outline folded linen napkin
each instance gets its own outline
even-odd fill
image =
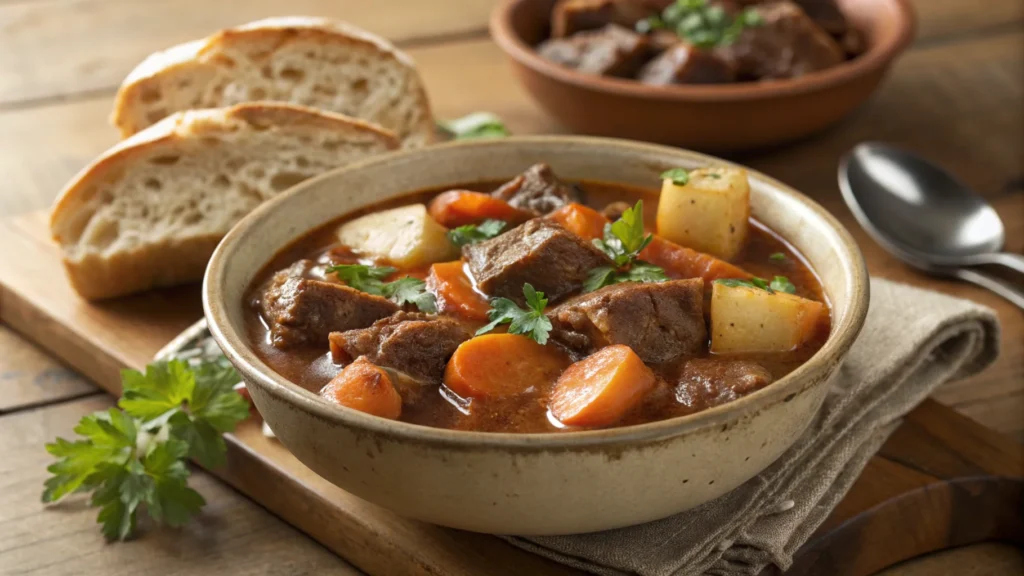
[[[690,511],[647,524],[598,533],[555,537],[506,537],[512,544],[570,566],[605,575],[674,576],[707,575],[724,576],[757,574],[770,563],[787,570],[797,549],[810,537],[852,485],[865,465],[907,413],[944,382],[976,374],[993,362],[998,353],[999,327],[994,311],[971,302],[880,279],[872,279],[869,312],[863,330],[837,374],[819,413],[802,437],[768,469],[730,493]]]

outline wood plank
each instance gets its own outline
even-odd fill
[[[74,0],[0,5],[0,102],[9,103],[83,92],[114,89],[132,68],[149,54],[179,43],[205,37],[218,29],[285,13],[342,18],[401,44],[430,38],[471,33],[484,34],[491,4],[490,0],[447,0],[429,3],[418,0],[390,0],[388,10],[381,10],[379,4],[362,0],[292,0],[285,6],[274,0],[98,0]],[[97,41],[114,37],[117,41]]]
[[[142,522],[143,537],[131,542],[106,545],[96,523],[97,509],[88,507],[82,495],[45,508],[38,502],[50,457],[41,447],[58,436],[71,437],[72,429],[82,415],[112,406],[112,398],[102,393],[89,398],[0,417],[0,497],[0,565],[7,574],[43,573],[53,575],[103,574],[108,576],[152,573],[165,575],[212,574],[237,575],[273,572],[283,574],[305,575],[310,574],[355,575],[359,572],[321,546],[202,471],[194,468],[190,483],[208,502],[199,517],[179,530],[163,529]]]
[[[926,556],[906,562],[880,572],[875,576],[1018,576],[1024,572],[1024,550],[1001,543],[988,543],[954,549]]]
[[[114,90],[130,69],[148,54],[184,41],[206,36],[216,29],[282,13],[282,6],[273,0],[160,0],[72,0],[0,4],[0,103],[10,104],[65,95]],[[289,13],[330,16],[346,19],[402,44],[442,36],[472,33],[484,36],[488,17],[495,0],[449,0],[429,2],[414,0],[392,0],[387,11],[366,0],[293,0],[286,5]],[[972,3],[959,0],[913,0],[920,20],[919,38],[926,42],[1024,21],[1024,4],[1016,0],[988,0],[983,10]],[[112,42],[97,41],[97,38],[117,38]]]
[[[11,331],[8,327],[0,325],[0,414],[16,411],[27,407],[40,405],[94,393],[98,391],[96,387],[76,372],[59,364],[49,355]]]

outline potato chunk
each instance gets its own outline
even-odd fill
[[[711,327],[711,352],[716,353],[783,352],[793,350],[813,336],[820,316],[824,310],[824,304],[793,295],[744,286],[728,286],[717,282],[713,285],[710,309]]]
[[[359,254],[381,259],[403,268],[423,267],[436,262],[449,261],[458,258],[458,250],[447,238],[448,229],[439,224],[429,216],[425,204],[415,204],[369,214],[341,225],[336,233],[340,242]]]
[[[670,179],[664,179],[657,214],[657,234],[675,243],[728,260],[738,253],[746,240],[750,210],[749,196],[750,190],[746,171],[734,168],[713,167],[694,170],[689,173],[689,180],[684,186],[677,185]]]

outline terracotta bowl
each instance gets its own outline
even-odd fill
[[[556,0],[504,0],[494,9],[490,23],[491,36],[511,60],[515,74],[527,90],[548,113],[573,132],[656,142],[709,151],[735,151],[768,146],[801,139],[838,122],[868,98],[899,54],[908,46],[914,35],[914,16],[907,0],[839,0],[840,5],[854,25],[865,33],[870,48],[861,56],[830,69],[791,80],[714,85],[648,86],[635,81],[583,74],[540,58],[533,48],[548,35],[549,15]]]
[[[525,137],[449,144],[382,156],[314,178],[262,205],[239,223],[221,242],[208,266],[203,291],[204,310],[213,336],[246,381],[257,408],[283,444],[306,465],[341,488],[402,515],[466,530],[511,534],[562,534],[602,530],[650,521],[689,509],[731,490],[764,469],[795,441],[814,415],[824,397],[829,377],[834,373],[860,330],[868,304],[867,276],[862,256],[847,231],[821,207],[782,183],[751,171],[753,215],[789,239],[819,274],[833,309],[832,337],[814,357],[791,374],[740,400],[693,415],[641,425],[596,431],[544,434],[511,434],[452,431],[387,420],[332,405],[278,375],[255,355],[245,336],[243,294],[259,270],[276,253],[309,230],[373,203],[420,189],[511,177],[535,162],[549,162],[559,176],[655,187],[663,169],[728,163],[711,157],[666,147],[608,139],[580,137]]]

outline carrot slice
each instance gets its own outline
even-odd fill
[[[683,278],[704,278],[706,288],[716,279],[731,278],[749,279],[753,276],[746,271],[734,265],[710,255],[681,246],[658,236],[654,236],[650,244],[639,255],[641,259],[664,269],[669,276]]]
[[[364,357],[360,357],[346,367],[320,390],[320,396],[333,403],[377,416],[390,419],[398,419],[401,414],[402,400],[386,371],[372,363]]]
[[[550,412],[562,423],[574,426],[602,427],[613,424],[620,419],[644,397],[655,385],[655,375],[629,347],[624,345],[613,345],[604,348],[569,367],[558,380],[549,403]]]
[[[710,255],[684,247],[655,235],[650,245],[640,253],[640,259],[663,268],[670,277],[683,278],[704,278],[707,287],[714,280],[724,278],[733,278],[748,279],[753,275],[736,266]],[[609,222],[604,215],[590,207],[578,204],[570,204],[549,214],[548,218],[552,219],[570,231],[588,241],[603,237],[604,226]]]
[[[511,226],[517,225],[534,217],[533,213],[515,208],[505,201],[482,193],[463,190],[451,190],[436,196],[430,203],[428,208],[430,216],[439,223],[449,228],[472,224],[478,224],[487,219],[492,219],[506,221]]]
[[[462,261],[433,264],[426,279],[426,289],[435,295],[439,311],[460,316],[467,319],[486,322],[488,318],[489,305],[487,300],[473,288],[471,281],[465,273]]]
[[[555,380],[564,368],[570,364],[568,357],[560,350],[551,346],[543,346],[524,336],[508,334],[488,334],[470,339],[459,346],[446,367],[444,382],[447,387],[463,398],[509,397],[543,388]]]
[[[565,206],[551,213],[547,217],[587,241],[591,241],[603,237],[604,229],[609,220],[597,210],[584,205],[573,203]]]

